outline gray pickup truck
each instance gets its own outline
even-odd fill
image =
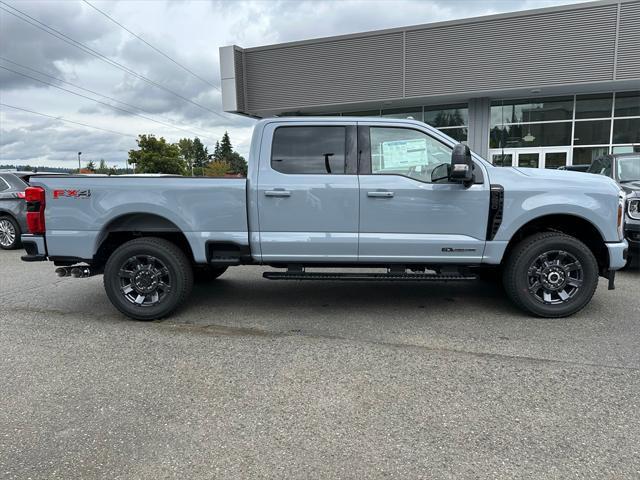
[[[22,235],[26,261],[54,261],[59,275],[86,276],[103,273],[106,293],[117,310],[134,319],[149,320],[166,316],[187,299],[195,278],[216,278],[232,265],[268,265],[279,270],[263,272],[266,279],[298,280],[447,281],[471,280],[485,272],[500,271],[508,296],[525,311],[541,317],[563,317],[581,310],[593,297],[600,276],[607,278],[612,289],[615,271],[624,266],[628,245],[623,236],[624,194],[612,179],[599,176],[536,169],[495,167],[443,133],[417,121],[374,118],[296,118],[270,118],[257,123],[252,137],[248,179],[161,177],[39,177],[27,191],[29,235]]]

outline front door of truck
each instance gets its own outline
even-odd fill
[[[357,260],[358,240],[358,188],[356,140],[356,124],[328,122],[275,122],[266,126],[262,138],[258,179],[257,197],[260,245],[262,260],[266,262],[353,262]]]
[[[489,186],[480,166],[476,165],[476,183],[468,187],[442,179],[434,182],[433,171],[439,165],[450,163],[452,148],[442,140],[419,129],[380,124],[359,125],[360,178],[360,217],[359,262],[436,263],[464,263],[481,261],[486,238],[489,201]]]

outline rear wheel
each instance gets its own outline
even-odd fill
[[[18,248],[20,245],[20,237],[21,233],[20,228],[16,221],[12,217],[5,216],[0,218],[0,249],[10,250]]]
[[[598,264],[593,254],[588,247],[574,237],[558,233],[540,233],[525,239],[514,248],[506,262],[503,279],[506,292],[515,303],[528,312],[541,317],[554,318],[569,316],[584,308],[595,292],[598,282]]]
[[[111,303],[121,312],[131,318],[139,320],[152,320],[161,318],[171,313],[185,301],[191,290],[193,283],[193,272],[189,261],[183,251],[174,244],[164,239],[148,237],[136,239],[123,244],[109,257],[104,270],[104,286]]]

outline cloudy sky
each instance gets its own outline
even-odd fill
[[[221,112],[218,46],[234,44],[247,47],[326,36],[571,3],[579,0],[277,0],[246,1],[224,0],[175,1],[149,0],[127,1],[69,0],[28,1],[0,0],[0,117],[0,164],[20,164],[73,167],[77,165],[77,152],[82,151],[83,162],[103,158],[111,165],[124,166],[128,150],[135,147],[135,137],[142,133],[152,133],[172,141],[197,135],[210,147],[227,129],[239,153],[247,154],[253,120]],[[69,42],[77,42],[91,49],[94,56],[32,25],[54,29]],[[95,10],[91,5],[101,10],[170,58],[164,56]],[[102,128],[95,129],[67,122],[61,119]],[[127,73],[108,62],[114,62],[133,73]],[[184,70],[170,59],[188,68],[193,74]],[[133,115],[123,110],[134,111],[147,118]]]

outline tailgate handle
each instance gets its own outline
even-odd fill
[[[264,195],[270,197],[289,197],[291,196],[291,192],[287,190],[281,189],[274,189],[272,190],[265,190]]]
[[[366,193],[368,197],[391,198],[394,197],[394,192],[390,191],[370,191]]]

